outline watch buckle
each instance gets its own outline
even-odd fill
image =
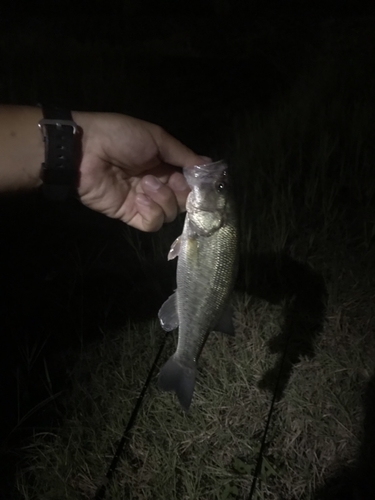
[[[38,122],[38,125],[44,137],[46,136],[45,130],[45,126],[49,125],[53,125],[60,129],[64,126],[68,126],[72,127],[73,131],[73,135],[76,135],[78,131],[78,127],[76,123],[75,122],[70,120],[56,119],[43,119]]]

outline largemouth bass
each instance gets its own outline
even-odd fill
[[[168,256],[168,261],[178,256],[177,271],[177,289],[162,306],[158,315],[162,326],[167,332],[179,327],[177,350],[160,371],[158,385],[162,390],[175,392],[182,407],[185,411],[189,409],[193,395],[197,370],[197,362],[209,333],[214,330],[234,334],[229,302],[229,298],[233,288],[237,267],[237,242],[238,236],[234,201],[231,195],[226,163],[222,160],[217,162],[184,169],[184,175],[191,189],[186,205],[187,212],[182,235],[173,243]]]

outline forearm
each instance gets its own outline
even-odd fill
[[[22,106],[2,106],[0,108],[0,192],[22,190],[35,188],[41,184],[40,178],[41,164],[44,158],[44,145],[41,132],[38,126],[38,121],[42,119],[42,110],[36,107]]]

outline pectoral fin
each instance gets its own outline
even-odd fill
[[[172,244],[167,257],[167,260],[172,260],[178,256],[180,251],[181,241],[181,236],[179,236]]]
[[[158,313],[159,320],[162,327],[165,331],[171,331],[175,329],[179,326],[179,321],[177,309],[177,298],[176,292],[170,296],[163,304],[160,309]]]
[[[228,335],[233,336],[235,335],[235,332],[233,322],[233,310],[231,306],[228,306],[224,311],[224,312],[217,323],[213,329],[213,331],[221,332]]]

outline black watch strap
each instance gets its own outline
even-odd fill
[[[80,131],[77,125],[73,121],[71,111],[58,108],[42,106],[44,118],[38,124],[42,131],[45,144],[45,161],[42,165],[41,179],[43,180],[42,190],[45,196],[49,199],[58,201],[62,201],[77,195],[78,177],[78,172],[81,156],[81,148]]]

